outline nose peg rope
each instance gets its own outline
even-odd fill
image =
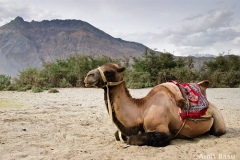
[[[120,84],[124,81],[123,80],[118,82],[108,82],[101,68],[100,67],[96,68],[98,69],[102,78],[102,79],[106,86],[107,90],[107,97],[108,109],[110,117],[110,120],[113,125],[113,121],[112,108],[110,100],[109,91],[109,86],[115,86]]]
[[[112,109],[110,101],[109,93],[109,89],[107,80],[103,72],[99,66],[98,69],[102,78],[104,83],[106,83],[107,93],[107,98],[108,108],[110,119],[111,124],[113,124],[113,120]]]

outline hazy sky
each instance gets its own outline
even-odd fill
[[[14,19],[15,17],[20,16],[26,21],[37,21],[57,19],[75,19],[85,21],[100,29],[116,38],[121,38],[125,40],[139,42],[151,48],[160,51],[167,51],[176,55],[211,54],[218,55],[219,53],[232,54],[236,54],[240,55],[240,0],[0,0],[0,27]]]

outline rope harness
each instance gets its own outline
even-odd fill
[[[186,123],[187,119],[185,119],[182,124],[180,128],[177,133],[173,136],[173,139],[177,137],[182,130]],[[187,114],[188,116],[189,110],[189,102],[187,98],[186,101]]]
[[[108,82],[101,68],[100,67],[96,68],[99,70],[100,74],[105,85],[105,86],[103,86],[104,88],[106,85],[107,91],[107,98],[108,108],[110,119],[111,124],[113,124],[113,116],[112,111],[113,113],[113,109],[111,105],[109,94],[109,86],[116,86],[122,83],[123,81],[124,80],[117,82]],[[122,138],[122,134],[120,130],[118,130],[118,135],[121,142],[124,143],[124,140]],[[118,143],[116,139],[115,140],[119,148],[122,147],[122,148],[126,148],[130,146],[131,145],[127,145],[123,146]]]
[[[103,82],[104,82],[107,89],[107,97],[108,109],[110,117],[110,121],[113,125],[113,121],[112,108],[109,95],[109,86],[116,86],[122,83],[123,81],[124,80],[117,82],[108,82],[101,68],[100,67],[96,68],[98,69],[102,78]]]

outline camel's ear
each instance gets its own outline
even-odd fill
[[[202,81],[198,83],[200,87],[202,93],[206,96],[206,89],[209,87],[210,83],[208,80],[203,80],[205,81]]]
[[[125,71],[125,67],[120,67],[116,70],[119,72],[124,72]]]

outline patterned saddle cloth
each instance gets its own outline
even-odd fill
[[[181,120],[185,120],[187,118],[191,118],[193,119],[200,118],[205,114],[208,109],[209,104],[207,99],[203,94],[201,91],[200,86],[196,83],[189,83],[179,84],[179,83],[175,81],[170,81],[172,82],[178,86],[183,96],[187,103],[186,103],[185,107],[181,108],[179,113]]]

